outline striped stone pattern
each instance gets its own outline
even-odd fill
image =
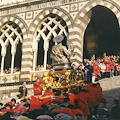
[[[7,17],[2,17],[0,20],[0,27],[4,24],[9,21],[16,23],[21,29],[23,35],[23,39],[25,39],[26,35],[26,30],[23,23],[18,19],[14,17],[9,16]]]
[[[82,44],[80,40],[80,34],[79,30],[80,32],[79,27],[75,27],[71,29],[70,28],[69,41],[72,42],[74,51],[73,52],[73,56],[71,58],[72,63],[75,64],[79,64],[80,62],[81,61],[83,60],[80,58],[82,58],[81,54],[82,56],[82,50],[81,49],[82,47],[81,46]]]
[[[120,6],[118,6],[115,2],[111,1],[104,1],[96,0],[98,1],[94,0],[92,0],[85,5],[84,6],[81,10],[78,16],[75,21],[74,30],[74,32],[77,32],[76,35],[74,34],[75,35],[70,37],[75,41],[76,41],[75,54],[76,54],[73,61],[80,62],[78,61],[82,61],[83,57],[83,46],[84,34],[87,26],[90,21],[91,17],[91,9],[96,6],[99,5],[106,7],[112,11],[116,16],[118,20],[118,21],[120,25],[120,14],[119,10]]]
[[[26,81],[30,80],[30,71],[32,70],[33,60],[32,44],[32,40],[33,36],[30,34],[28,34],[27,38],[25,40],[22,45],[22,60],[21,73],[20,80],[22,81]]]

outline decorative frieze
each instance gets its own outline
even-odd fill
[[[75,11],[79,9],[80,5],[79,5],[78,1],[82,1],[80,3],[81,5],[85,4],[85,3],[90,1],[88,0],[86,0],[86,2],[84,0],[80,0],[74,1],[74,4],[72,4],[73,0],[69,1],[71,0],[63,1],[65,0],[61,0],[57,1],[54,1],[42,3],[37,3],[35,2],[34,4],[30,2],[29,3],[19,4],[21,5],[16,4],[11,6],[6,7],[6,6],[3,8],[4,7],[0,8],[0,16],[13,14],[25,12],[36,10],[41,9],[52,7],[59,6],[63,6],[63,9],[65,9],[63,5],[67,3],[69,3],[69,5],[67,5],[66,9],[69,9],[69,6],[71,6],[70,9],[71,11]]]
[[[29,5],[29,7],[27,3],[25,6],[19,6],[16,8],[17,7],[13,8],[15,7],[9,7],[9,10],[6,6],[6,9],[2,10],[2,7],[0,10],[0,16],[14,14],[18,13],[25,12],[33,10],[41,9],[51,7],[62,5],[62,2],[60,1],[52,1],[54,2],[41,3],[43,4]]]

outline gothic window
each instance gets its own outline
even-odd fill
[[[1,54],[2,58],[1,63],[1,74],[5,73],[3,72],[8,73],[13,73],[18,71],[18,68],[21,68],[21,58],[22,50],[21,52],[22,47],[21,49],[22,43],[21,45],[23,37],[21,30],[18,25],[12,22],[9,21],[3,25],[0,29],[0,43],[2,47],[1,48]]]
[[[60,17],[54,14],[49,14],[49,15],[45,17],[41,23],[39,25],[36,30],[33,42],[34,42],[33,47],[34,54],[33,69],[34,72],[36,65],[42,65],[41,69],[47,70],[46,69],[47,64],[51,64],[50,54],[51,50],[55,43],[53,42],[53,38],[57,36],[58,35],[62,35],[64,36],[63,45],[65,45],[66,47],[67,43],[68,29],[66,24],[64,20]],[[35,62],[36,60],[37,62],[37,63]],[[37,54],[36,52],[37,49]],[[41,42],[42,41],[44,42]],[[42,68],[43,67],[45,68]]]

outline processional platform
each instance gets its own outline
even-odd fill
[[[43,86],[44,90],[45,89],[48,87],[50,87],[54,89],[59,88],[70,88],[72,86],[84,86],[83,73],[81,70],[63,70],[59,71],[37,71],[31,74],[31,81],[35,81],[37,78],[41,78],[41,76],[45,83]]]

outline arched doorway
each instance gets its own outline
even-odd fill
[[[119,44],[120,35],[119,24],[117,19],[115,15],[112,11],[105,7],[99,5],[91,9],[92,13],[91,19],[86,29],[84,36],[84,58],[90,58],[94,53],[96,56],[97,57],[102,57],[104,52],[106,52],[108,56],[109,55],[118,55],[120,51]]]

